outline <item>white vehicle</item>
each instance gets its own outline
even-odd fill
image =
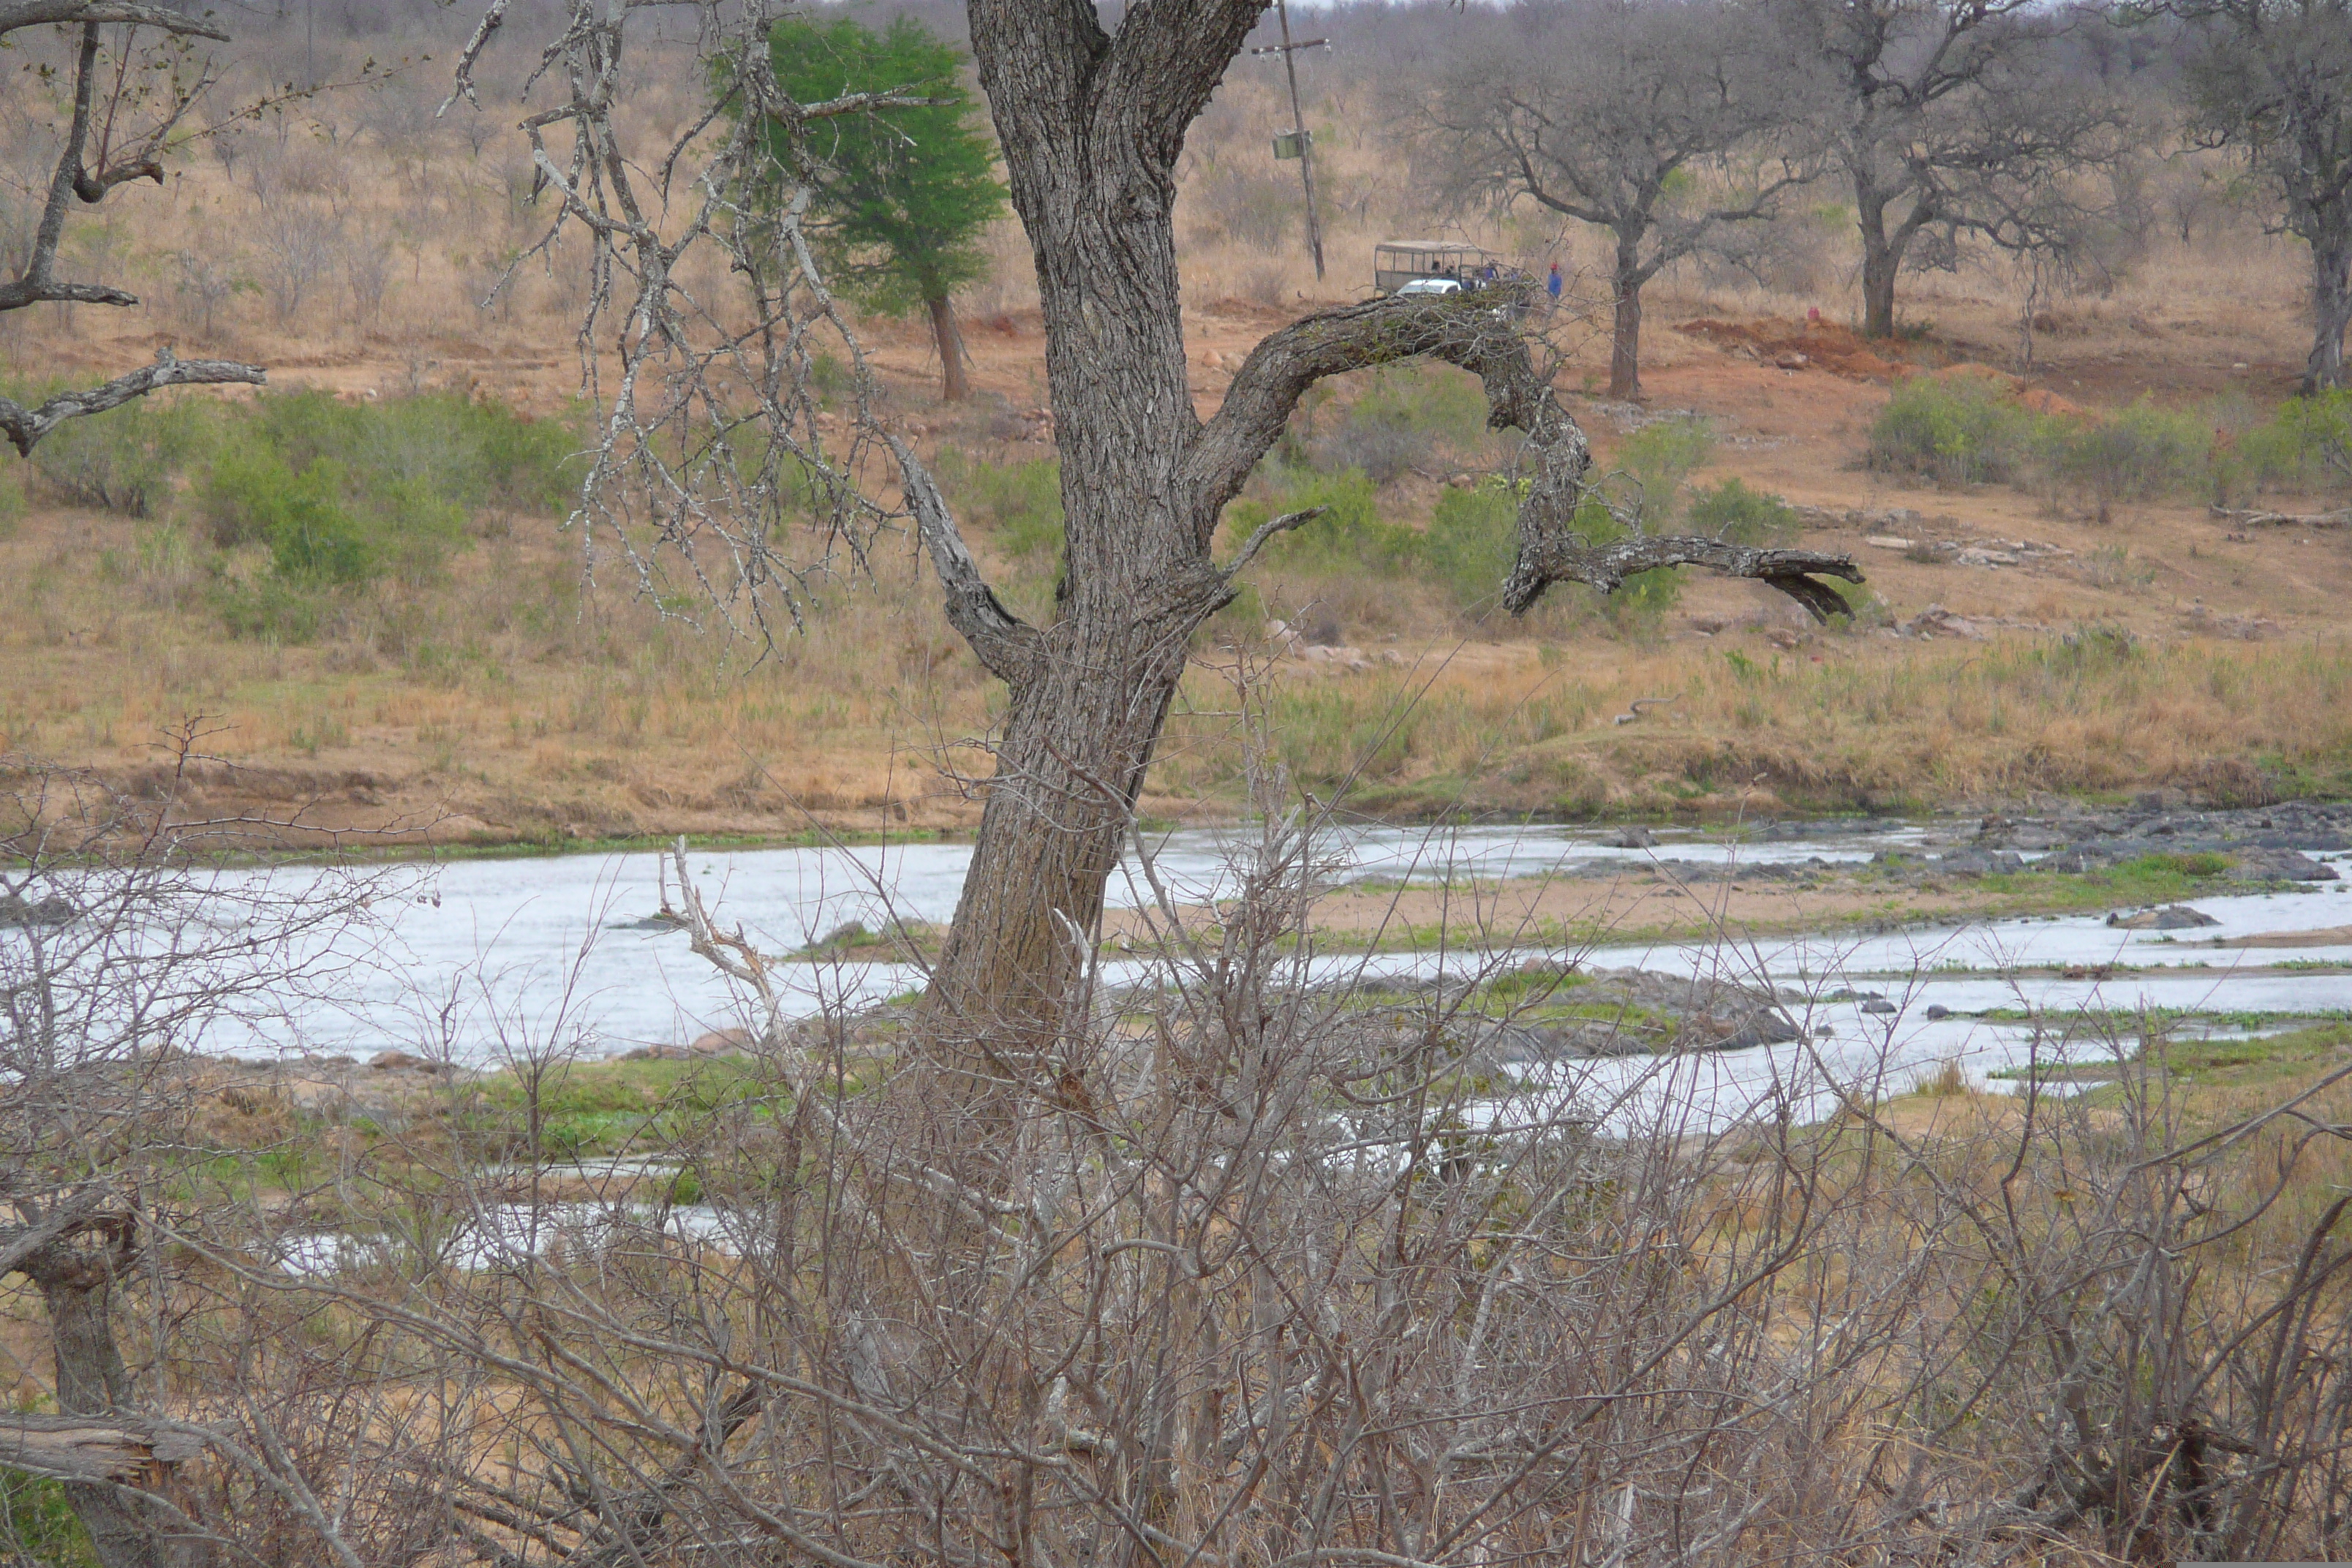
[[[1458,279],[1443,278],[1424,278],[1407,282],[1395,289],[1395,297],[1457,295],[1463,292],[1463,286]]]

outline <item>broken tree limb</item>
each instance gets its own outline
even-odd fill
[[[168,347],[159,351],[156,362],[95,388],[60,393],[31,409],[0,395],[0,432],[26,457],[39,440],[66,419],[105,412],[163,387],[189,384],[265,384],[267,373],[260,367],[236,362],[175,359]],[[43,292],[39,299],[63,297]]]
[[[946,595],[945,612],[951,626],[962,636],[984,666],[1000,679],[1015,683],[1026,675],[1035,657],[1038,632],[1006,608],[983,576],[933,479],[900,437],[884,433],[902,474],[906,501]]]
[[[194,1458],[210,1446],[198,1430],[176,1424],[153,1424],[132,1415],[110,1413],[98,1415],[0,1415],[0,1467],[54,1480],[97,1484],[152,1485],[168,1467]]]
[[[2322,513],[2300,514],[2274,510],[2224,508],[2217,505],[2209,510],[2215,518],[2239,526],[2285,527],[2321,531],[2352,527],[2352,507]]]

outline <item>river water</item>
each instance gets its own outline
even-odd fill
[[[2210,939],[2352,925],[2352,895],[2341,882],[2194,900],[2219,926],[2175,934],[2109,929],[2100,915],[2032,918],[1868,936],[1767,938],[1734,945],[1616,947],[1549,954],[1596,966],[1705,974],[1776,987],[1813,1038],[1675,1063],[1684,1093],[1729,1105],[1802,1074],[1820,1079],[1906,1079],[1948,1060],[1979,1082],[2071,1034],[2078,1052],[2097,1053],[2076,1014],[2151,1008],[2235,1015],[2322,1015],[2352,1012],[2352,974],[2298,973],[2279,964],[2352,962],[2352,945],[2217,950]],[[226,1026],[211,1047],[240,1054],[371,1054],[396,1047],[485,1066],[527,1053],[615,1054],[748,1022],[743,1004],[675,931],[646,921],[662,904],[662,858],[640,855],[465,861],[404,872],[379,905],[380,928],[344,979],[341,997]],[[1661,833],[1654,849],[1617,849],[1593,830],[1527,826],[1441,830],[1376,827],[1338,830],[1318,843],[1322,879],[1408,883],[1540,875],[1567,862],[1763,864],[1855,861],[1924,839],[1923,826],[1882,823],[1766,837]],[[947,921],[971,856],[969,845],[920,844],[818,849],[693,850],[688,869],[722,920],[772,953],[802,949],[847,921]],[[1160,884],[1188,903],[1231,891],[1245,834],[1186,830],[1157,840],[1151,860]],[[920,987],[924,973],[913,964],[829,961],[785,965],[789,984],[804,1008],[868,1004]],[[1321,956],[1299,963],[1301,980],[1465,973],[1488,959],[1459,952]],[[1577,1063],[1577,1080],[1592,1090],[1659,1076],[1657,1062]],[[1150,883],[1131,859],[1110,889],[1114,906],[1149,903]],[[1152,977],[1144,960],[1107,963],[1103,981],[1115,986]],[[240,875],[274,883],[314,873],[281,868]],[[2014,971],[2111,968],[2105,980]],[[1874,994],[1895,1012],[1864,1010]],[[1976,1016],[1994,1009],[2037,1018]]]

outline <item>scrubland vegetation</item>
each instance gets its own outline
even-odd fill
[[[1600,13],[1418,5],[1300,13],[1339,47],[1298,55],[1330,276],[1308,265],[1277,62],[1236,57],[1173,164],[1185,377],[1198,416],[1217,416],[1262,339],[1368,292],[1373,242],[1442,232],[1568,287],[1524,323],[1596,461],[1562,523],[1590,551],[1657,534],[1857,558],[1819,626],[1755,581],[1668,567],[1499,609],[1545,454],[1489,420],[1495,384],[1429,358],[1327,376],[1300,397],[1213,521],[1213,567],[1258,552],[1197,626],[1147,762],[1112,797],[1111,847],[1180,819],[1232,826],[1235,896],[1071,919],[1005,969],[1076,966],[1043,1006],[978,1025],[938,998],[951,931],[764,953],[676,849],[643,934],[725,973],[737,1032],[606,1061],[584,996],[510,1007],[494,940],[467,973],[409,973],[391,932],[430,882],[318,849],[969,831],[1019,692],[943,612],[903,440],[960,524],[994,611],[1051,632],[1074,603],[1090,495],[1044,373],[1050,311],[1013,217],[929,274],[846,291],[873,312],[789,314],[772,382],[729,358],[610,489],[618,249],[584,236],[512,121],[530,49],[485,55],[479,104],[443,99],[468,15],[336,5],[236,25],[241,51],[167,145],[169,175],[76,208],[63,254],[77,276],[142,298],[0,310],[0,395],[16,413],[172,350],[267,365],[266,388],[178,386],[61,424],[0,469],[0,1552],[58,1568],[224,1564],[1381,1568],[1790,1563],[2115,1564],[2352,1553],[2352,1032],[2339,1020],[2024,1005],[2034,1059],[1991,1086],[1962,1067],[1832,1060],[1822,986],[1780,994],[1716,905],[1631,932],[1711,948],[1671,1007],[1585,965],[1599,926],[1453,924],[1416,931],[1395,887],[1355,889],[1461,968],[1407,981],[1308,967],[1386,940],[1317,929],[1331,822],[1998,814],[2151,792],[2209,807],[2352,796],[2352,401],[2326,365],[2327,214],[2296,193],[2277,119],[2230,115],[2227,6],[2153,17],[2036,9],[1953,50],[1965,125],[1882,123],[1815,70],[1898,74],[1813,7],[1776,31],[1689,9],[1662,49],[1636,6],[1575,64],[1570,107],[1716,69],[1721,110],[1648,167],[1606,126],[1515,173],[1473,163],[1523,131],[1480,94],[1506,66],[1536,80]],[[639,6],[618,124],[634,179],[707,130],[726,51]],[[2228,862],[2188,852],[1976,876],[1948,909],[2002,915],[2208,898]],[[34,253],[75,41],[15,34],[58,73],[0,102],[0,272]],[[295,1039],[301,1006],[352,1006],[391,969],[376,1061],[224,1059],[220,1038]],[[782,982],[903,947],[933,990],[808,1013]],[[675,286],[706,302],[784,283],[708,247],[677,256]],[[1840,930],[1899,919],[1893,864],[1853,868]],[[1725,1092],[1716,1067],[1769,1039],[1775,1071]],[[1536,1029],[1592,1048],[1512,1057],[1496,1042]],[[1596,168],[1639,198],[1562,195]],[[746,384],[792,415],[724,413]],[[246,874],[299,850],[299,879]]]

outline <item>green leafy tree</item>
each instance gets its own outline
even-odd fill
[[[955,290],[986,275],[989,260],[977,243],[982,229],[1006,210],[1006,192],[996,177],[994,144],[974,122],[975,105],[961,75],[962,53],[914,19],[901,16],[880,33],[849,19],[783,21],[769,34],[778,86],[798,102],[814,103],[853,93],[905,91],[935,100],[929,106],[832,117],[809,127],[810,150],[818,166],[815,211],[836,279],[868,309],[900,316],[919,306],[929,313],[942,368],[944,395],[952,401],[967,395],[961,344],[950,298]]]

